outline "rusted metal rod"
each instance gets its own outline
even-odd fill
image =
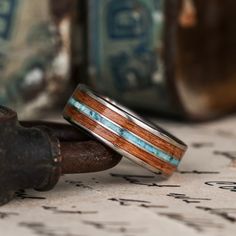
[[[121,156],[115,153],[110,149],[106,147],[97,141],[93,141],[93,137],[91,137],[70,125],[60,123],[44,121],[19,121],[22,126],[30,128],[35,127],[46,127],[50,129],[53,134],[59,139],[60,143],[60,148],[62,160],[61,166],[63,175],[64,174],[81,173],[96,172],[105,170],[113,167],[121,161]]]
[[[121,159],[121,156],[115,153],[110,149],[106,147],[100,143],[95,141],[86,141],[82,142],[61,142],[62,168],[62,173],[65,174],[80,173],[84,173],[102,171],[113,167],[119,163]]]

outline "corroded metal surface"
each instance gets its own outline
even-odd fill
[[[14,192],[19,189],[32,188],[36,188],[42,190],[47,190],[51,188],[56,184],[61,172],[61,160],[59,144],[58,140],[50,137],[50,134],[40,129],[36,128],[27,129],[22,127],[18,124],[16,113],[9,109],[1,107],[0,111],[1,115],[0,124],[0,182],[1,180],[0,189],[0,204],[3,204],[7,202],[14,196]]]
[[[14,196],[15,190],[33,188],[40,191],[46,191],[53,188],[62,174],[91,172],[104,170],[112,167],[119,163],[121,157],[101,144],[92,140],[84,134],[76,130],[72,131],[70,126],[62,124],[55,124],[48,122],[20,122],[27,127],[21,126],[17,119],[17,114],[13,111],[5,107],[0,106],[0,205],[4,204],[11,200]]]
[[[98,142],[94,141],[86,141],[82,142],[61,142],[61,153],[63,158],[62,161],[62,173],[66,174],[73,173],[82,173],[102,171],[113,167],[121,160],[121,156]]]

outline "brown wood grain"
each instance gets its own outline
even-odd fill
[[[67,105],[64,111],[65,116],[74,118],[72,119],[93,132],[111,143],[118,148],[120,148],[131,154],[136,157],[155,168],[157,168],[157,171],[160,170],[166,175],[171,175],[176,169],[176,167],[168,163],[145,151],[124,139],[122,138],[100,125],[95,121],[89,118],[85,115],[79,112],[72,107],[68,105]]]
[[[172,156],[179,160],[181,159],[184,153],[185,152],[176,146],[166,141],[155,135],[131,121],[112,110],[108,108],[88,95],[80,91],[78,91],[73,95],[75,99],[80,101],[86,105],[90,107],[104,116],[108,118],[122,127],[130,131],[159,148],[161,149],[171,156]]]

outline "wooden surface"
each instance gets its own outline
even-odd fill
[[[79,113],[69,106],[66,110],[66,114],[74,117],[75,121],[76,121],[93,132],[111,143],[115,146],[122,149],[131,154],[136,156],[140,159],[146,163],[151,165],[159,170],[163,171],[166,175],[170,175],[177,169],[173,166],[172,166],[148,153],[122,138],[100,125],[88,118],[84,115],[80,113]]]

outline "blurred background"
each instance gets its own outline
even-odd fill
[[[78,83],[84,83],[101,93],[110,97],[139,112],[179,119],[199,121],[213,119],[236,111],[236,13],[236,1],[230,0],[92,0],[43,0],[39,1],[25,0],[0,0],[0,104],[7,106],[17,111],[21,119],[45,118],[50,112],[60,112]]]

